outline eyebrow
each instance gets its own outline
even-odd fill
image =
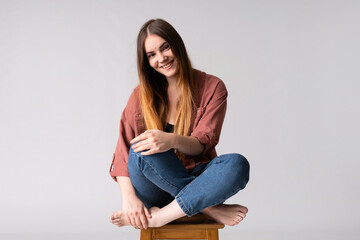
[[[163,48],[164,45],[169,43],[166,42],[166,41],[162,43],[160,47],[160,49]],[[153,53],[153,51],[148,51],[150,52],[146,52],[146,54]]]

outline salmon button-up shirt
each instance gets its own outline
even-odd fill
[[[216,77],[197,70],[196,73],[194,90],[194,101],[197,108],[196,114],[192,119],[190,135],[196,138],[204,147],[203,152],[196,156],[185,155],[184,159],[182,159],[182,163],[189,172],[202,163],[207,163],[217,156],[215,148],[219,140],[220,134],[226,111],[227,101],[227,90],[223,81]],[[139,86],[137,86],[132,93],[122,114],[120,122],[120,131],[118,140],[110,169],[110,175],[116,182],[116,176],[129,176],[128,167],[128,157],[130,146],[130,141],[134,138],[142,133],[146,130],[145,123],[142,114],[139,97]]]

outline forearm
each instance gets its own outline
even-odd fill
[[[117,181],[119,185],[122,195],[123,198],[137,197],[136,194],[135,190],[133,186],[129,177],[121,176],[117,176]]]
[[[190,136],[186,136],[175,134],[173,134],[173,148],[185,154],[193,156],[199,155],[203,151],[204,147],[198,140],[197,138]]]
[[[147,218],[151,218],[151,215],[148,210],[143,203],[137,196],[134,188],[129,177],[121,176],[116,176],[117,180],[121,190],[123,199],[122,204],[122,213],[124,217],[128,220],[130,225],[142,229],[146,229],[148,225]]]

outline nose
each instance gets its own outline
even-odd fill
[[[163,63],[165,60],[166,62],[167,56],[162,53],[159,53],[159,56],[158,61],[161,63]]]

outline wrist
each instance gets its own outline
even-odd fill
[[[171,141],[171,148],[176,149],[178,149],[178,141],[179,143],[178,139],[179,135],[174,133],[171,133],[172,138]]]
[[[123,193],[122,195],[122,199],[125,201],[133,201],[137,199],[137,195],[132,193]]]

